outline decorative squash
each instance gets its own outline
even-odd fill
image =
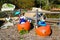
[[[18,31],[23,30],[21,29],[28,30],[30,29],[30,22],[27,21],[23,24],[17,24]]]
[[[50,25],[45,25],[47,26],[41,26],[37,28],[36,29],[36,33],[40,36],[49,36],[51,32],[51,30]]]

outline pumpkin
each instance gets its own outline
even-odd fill
[[[45,25],[47,26],[41,26],[37,28],[36,29],[36,34],[40,36],[49,36],[51,32],[51,30],[50,25]]]
[[[27,21],[23,24],[17,24],[17,27],[18,31],[23,30],[21,29],[28,30],[30,29],[30,22]]]

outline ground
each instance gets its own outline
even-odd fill
[[[7,29],[0,29],[0,40],[59,40],[60,38],[60,28],[57,26],[51,26],[52,32],[52,34],[50,36],[46,37],[41,37],[37,35],[36,34],[34,29],[30,30],[30,32],[26,34],[22,35],[20,35],[17,29],[17,26],[12,26],[14,27],[10,27]]]

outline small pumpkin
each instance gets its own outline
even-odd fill
[[[25,29],[23,30],[29,30],[30,28],[30,22],[27,21],[23,24],[17,24],[17,27],[18,31]]]
[[[38,34],[40,36],[49,36],[51,34],[51,30],[50,25],[45,25],[47,26],[41,26],[37,28],[36,29],[36,34]]]

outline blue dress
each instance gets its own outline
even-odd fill
[[[23,18],[21,20],[20,18],[20,23],[25,22],[27,21]]]
[[[46,26],[46,25],[45,21],[38,21],[38,26]]]

